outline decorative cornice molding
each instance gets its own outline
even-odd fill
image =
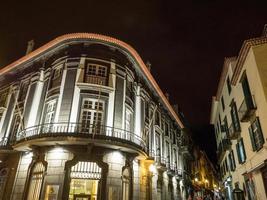
[[[237,82],[240,74],[242,70],[243,66],[244,63],[248,53],[251,47],[254,46],[261,45],[267,43],[267,38],[266,36],[264,37],[260,37],[247,40],[244,41],[238,56],[236,66],[233,74],[232,81],[231,81],[233,85],[236,85]]]
[[[218,102],[221,95],[224,84],[228,71],[229,67],[231,62],[235,61],[238,58],[234,57],[226,57],[225,59],[224,57],[224,62],[221,75],[220,78],[217,91],[216,95],[216,99]],[[234,72],[234,69],[233,70]]]
[[[1,69],[0,70],[0,76],[8,72],[22,64],[36,57],[61,43],[67,43],[68,41],[72,41],[78,39],[86,39],[97,40],[101,42],[104,42],[109,43],[112,45],[116,45],[124,49],[135,59],[136,63],[140,66],[141,70],[148,79],[158,94],[169,111],[181,128],[185,128],[183,124],[176,113],[175,112],[167,99],[156,82],[152,75],[143,61],[137,52],[131,46],[124,42],[114,38],[107,36],[98,34],[90,33],[71,33],[73,34],[68,34],[60,36],[49,42],[37,49],[19,59],[12,63]]]

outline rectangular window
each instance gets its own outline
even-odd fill
[[[83,99],[82,105],[81,116],[80,114],[81,131],[85,133],[99,133],[101,126],[102,124],[103,126],[104,114],[104,102],[96,99]]]
[[[243,164],[246,160],[246,156],[243,140],[243,138],[242,138],[237,142],[236,147],[236,149],[238,157],[238,160],[240,164]]]
[[[165,124],[165,136],[169,136],[169,125],[166,121]]]
[[[127,132],[131,132],[132,130],[132,120],[133,116],[132,118],[132,112],[127,108],[126,107],[125,122],[125,129]]]
[[[258,116],[254,122],[253,122],[249,128],[249,132],[252,146],[253,150],[253,151],[257,151],[261,149],[262,148],[264,143],[265,143],[261,127],[260,122]]]
[[[223,110],[224,112],[225,108],[225,105],[223,95],[221,98],[221,102]]]
[[[47,124],[53,123],[54,119],[55,112],[56,106],[56,100],[52,100],[54,101],[51,101],[48,103],[47,104],[46,112],[44,120],[44,123]]]
[[[4,110],[2,109],[0,109],[0,124],[2,119],[3,118]]]
[[[160,125],[160,115],[159,111],[156,111],[155,116],[155,125],[161,126]]]
[[[239,120],[238,113],[237,109],[236,104],[233,100],[231,106],[231,112],[230,110],[232,120],[232,124],[235,132],[238,131],[238,132],[241,131],[240,123]]]
[[[2,107],[6,107],[7,105],[6,106],[8,94],[9,93],[9,89],[4,89],[6,90],[2,90],[0,93],[0,109]]]
[[[232,151],[228,154],[229,164],[230,162],[230,167],[231,171],[234,171],[236,167],[234,155],[233,150],[230,150]]]
[[[229,136],[229,131],[228,124],[227,117],[226,115],[223,121],[224,121],[223,127],[224,131],[226,133],[227,139]]]
[[[19,103],[21,101],[24,101],[26,97],[30,81],[25,81],[23,82],[22,82],[20,87],[18,99]]]
[[[156,133],[155,138],[155,144],[156,154],[156,158],[157,162],[160,162],[161,148],[160,136],[159,133]]]
[[[61,65],[57,67],[53,70],[52,81],[51,79],[51,84],[50,88],[59,87],[61,83],[63,68],[63,66]]]
[[[245,102],[247,106],[247,108],[253,108],[254,106],[252,97],[250,89],[248,80],[246,74],[245,75],[244,73],[243,78],[241,82],[244,96]]]
[[[170,162],[170,146],[168,141],[165,141],[165,153],[167,164],[171,163]]]
[[[107,75],[107,67],[105,66],[100,65],[96,64],[87,64],[85,71],[85,82],[88,83],[103,85],[106,85]]]
[[[227,78],[227,86],[228,92],[230,95],[231,91],[231,84],[229,76]]]

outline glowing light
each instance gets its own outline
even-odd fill
[[[24,155],[25,157],[26,158],[31,158],[33,155],[33,153],[29,151],[27,151],[27,153],[26,151]]]
[[[122,154],[118,151],[116,151],[112,153],[112,160],[116,162],[121,163],[122,161]]]
[[[206,179],[205,178],[205,183],[206,183],[210,182]]]
[[[54,157],[61,158],[62,158],[63,152],[64,154],[64,149],[60,147],[55,147],[55,148],[51,150],[51,154],[52,153]]]
[[[196,181],[194,182],[198,182],[198,178],[193,179]]]
[[[157,172],[157,170],[155,166],[155,165],[151,164],[149,167],[149,171],[154,174],[158,173]]]

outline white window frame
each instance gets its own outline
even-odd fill
[[[93,127],[97,125],[97,126],[100,125],[100,129],[103,124],[104,124],[105,106],[105,102],[102,100],[95,99],[91,98],[83,98],[82,100],[82,104],[81,108],[80,117],[81,131],[84,132],[84,128],[85,128],[89,130],[87,131],[86,129],[86,132],[93,133]],[[87,123],[84,122],[85,116],[84,117],[85,112],[86,112],[91,114],[86,116],[90,116],[89,123],[85,122]],[[89,107],[85,106],[85,102],[91,103],[91,107]],[[99,117],[100,116],[100,124],[98,123],[99,119],[97,120],[95,119]],[[84,127],[84,123],[87,126],[85,127]],[[101,105],[100,107],[97,105]],[[90,105],[89,103],[88,106]],[[101,115],[99,115],[100,113]]]

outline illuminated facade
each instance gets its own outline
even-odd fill
[[[68,199],[73,200],[84,199],[120,199],[124,200],[133,199],[183,199],[187,198],[190,181],[190,139],[179,116],[174,110],[136,51],[126,43],[110,37],[95,34],[77,33],[59,37],[0,70],[0,199],[26,200],[45,199]]]
[[[196,147],[195,149],[194,147],[194,160],[192,163],[192,182],[194,186],[195,191],[195,195],[193,196],[197,196],[204,197],[205,194],[211,194],[211,192],[215,192],[215,195],[219,193],[219,184],[218,175],[213,165],[207,156],[205,152]]]
[[[266,164],[267,156],[267,148],[266,144],[267,132],[267,89],[267,78],[266,74],[267,52],[267,26],[262,37],[252,39],[245,41],[239,53],[238,57],[226,58],[224,64],[216,96],[213,99],[211,114],[211,122],[214,126],[217,143],[217,149],[219,162],[223,185],[225,190],[225,194],[229,200],[233,199],[233,192],[236,187],[244,191],[245,199],[249,200],[258,199],[267,199],[267,168]]]

